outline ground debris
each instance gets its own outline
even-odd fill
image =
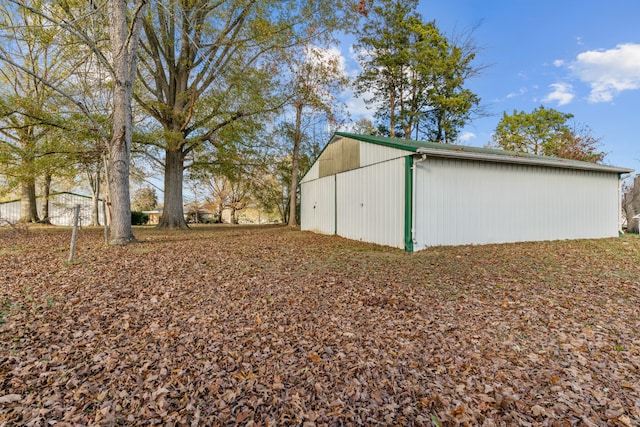
[[[213,226],[173,232],[137,228],[138,243],[123,247],[104,247],[101,230],[81,229],[74,265],[64,264],[70,233],[65,229],[36,230],[20,234],[0,231],[0,424],[115,425],[146,423],[168,425],[594,425],[640,426],[640,239],[634,238],[435,248],[409,255],[401,251],[278,227],[235,227]]]

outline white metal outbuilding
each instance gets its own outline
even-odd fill
[[[68,226],[73,226],[75,211],[75,206],[80,205],[79,222],[80,225],[88,225],[91,221],[93,206],[92,197],[67,192],[58,192],[50,195],[49,204],[49,217],[51,225]],[[14,223],[19,220],[21,212],[21,202],[19,199],[0,203],[0,226],[10,223]],[[42,217],[42,198],[38,197],[36,201],[38,215]],[[99,212],[99,217],[102,222],[103,215],[103,206],[100,202],[98,206]]]
[[[618,236],[620,228],[620,205],[621,177],[633,170],[618,167],[490,149],[342,133],[336,133],[301,181],[301,229],[406,249],[410,252],[433,246],[612,237]]]

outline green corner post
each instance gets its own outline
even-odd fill
[[[414,164],[413,155],[405,156],[405,181],[404,204],[404,244],[406,252],[414,252],[412,229],[413,223],[413,166]]]

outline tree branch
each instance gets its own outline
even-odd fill
[[[107,140],[109,139],[108,135],[103,131],[100,125],[92,116],[90,112],[82,102],[77,100],[72,96],[39,76],[35,73],[18,64],[6,56],[2,53],[0,53],[0,60],[10,64],[36,79],[46,86],[70,101],[78,107],[86,117],[90,120],[97,130],[101,137]]]

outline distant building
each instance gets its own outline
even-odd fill
[[[73,226],[74,214],[75,206],[80,205],[79,224],[86,226],[90,224],[92,215],[93,206],[91,197],[68,192],[51,193],[49,200],[49,216],[51,224],[62,226]],[[5,202],[0,202],[0,225],[5,225],[7,220],[10,223],[15,223],[19,220],[21,211],[21,199]],[[36,202],[37,206],[38,216],[42,218],[42,198],[38,197]],[[102,223],[103,217],[103,208],[102,203],[99,203],[99,218]]]
[[[621,195],[621,177],[633,170],[618,167],[491,149],[381,137],[336,133],[301,180],[301,229],[400,248],[410,252],[434,246],[609,237],[617,236],[620,229]]]
[[[146,211],[142,211],[142,213],[147,215],[148,219],[147,224],[158,225],[161,218],[163,212],[162,208],[158,208],[156,209]]]

